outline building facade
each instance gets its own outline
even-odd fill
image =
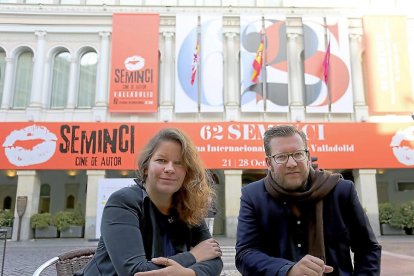
[[[351,126],[350,135],[361,140],[361,147],[367,146],[375,138],[364,132],[366,125],[375,126],[399,124],[411,131],[414,96],[413,84],[409,83],[406,94],[398,90],[399,84],[388,85],[381,82],[381,73],[387,77],[396,73],[385,70],[374,71],[376,58],[370,55],[382,43],[378,40],[370,46],[369,27],[369,17],[384,16],[393,24],[403,18],[407,30],[405,37],[407,55],[393,61],[401,61],[392,69],[409,68],[408,72],[400,70],[399,75],[408,74],[410,79],[414,73],[413,51],[414,41],[414,14],[409,8],[409,1],[384,1],[379,8],[370,1],[313,1],[312,7],[305,1],[95,1],[16,1],[0,1],[0,122],[3,130],[24,129],[33,125],[60,126],[64,124],[108,128],[112,126],[153,124],[158,129],[164,124],[175,126],[182,124],[196,128],[204,124],[232,127],[236,123],[244,133],[246,140],[256,140],[259,147],[261,142],[254,134],[263,134],[262,124],[291,123],[307,128],[310,124],[339,129]],[[34,235],[30,226],[30,216],[41,211],[54,213],[79,207],[84,212],[86,220],[84,238],[96,239],[98,195],[100,180],[134,177],[134,167],[107,164],[96,169],[82,165],[82,159],[75,165],[61,162],[44,167],[5,158],[7,150],[15,148],[4,139],[0,180],[0,209],[12,209],[15,213],[13,239],[17,239],[20,222],[20,239],[30,239]],[[158,43],[158,89],[155,112],[112,112],[110,99],[113,58],[113,14],[159,14]],[[376,233],[379,234],[378,202],[404,202],[414,198],[414,162],[378,164],[372,160],[381,159],[382,149],[358,153],[359,148],[348,158],[325,159],[322,152],[337,151],[314,147],[310,152],[319,158],[320,167],[342,172],[346,178],[354,180],[361,201]],[[207,78],[219,74],[221,78],[210,83],[220,83],[216,110],[204,111],[202,99],[197,99],[194,111],[179,105],[180,62],[179,49],[183,49],[181,26],[186,26],[182,15],[191,15],[203,23],[203,15],[220,16],[220,58],[213,69],[201,61],[199,74]],[[225,159],[228,148],[221,147],[216,150],[224,157],[218,164],[206,159],[207,168],[212,170],[217,179],[218,209],[214,233],[234,237],[236,232],[241,186],[265,176],[264,153],[257,153],[257,165],[241,148],[234,160],[247,160],[248,165],[230,163],[232,159]],[[316,18],[322,19],[322,38],[325,43],[318,47],[320,61],[329,58],[326,53],[329,41],[331,68],[340,68],[341,63],[345,71],[321,71],[332,77],[331,82],[321,79],[312,86],[312,63],[307,62],[312,44],[309,30],[318,30],[311,21]],[[250,38],[246,27],[255,20],[259,22],[258,35],[266,28],[265,54],[261,81],[244,86],[251,65],[261,41],[260,37]],[[402,98],[407,105],[396,104],[395,110],[389,110],[373,99],[372,95],[379,95],[380,90],[376,91],[376,82],[396,89],[395,98]],[[338,34],[345,34],[345,51],[336,45],[326,28],[328,18],[342,18]],[[280,26],[279,21],[283,25],[277,60],[282,56],[280,48],[285,48],[283,61],[270,64],[273,51],[272,26]],[[347,96],[348,110],[341,110],[335,101],[334,89],[341,79],[347,79],[347,90],[337,98],[338,102]],[[320,84],[319,93],[326,92],[329,104],[313,104],[322,96],[314,95],[316,84]],[[16,206],[20,196],[28,198],[24,214],[19,216]],[[271,86],[271,76],[283,78],[284,85]],[[214,87],[199,83],[198,96],[202,98],[203,89],[213,91]],[[195,32],[206,42],[211,36],[203,37],[203,30]],[[146,136],[145,131],[138,131],[136,137]],[[387,68],[390,64],[379,64],[377,68]],[[280,91],[281,96],[273,96],[272,91]],[[357,162],[369,157],[367,164]],[[406,138],[412,151],[414,145]],[[389,48],[397,53],[400,48]],[[233,137],[230,131],[227,142]]]

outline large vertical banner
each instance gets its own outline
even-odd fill
[[[110,85],[109,108],[109,112],[157,112],[158,102],[158,69],[159,59],[158,48],[159,18],[159,14],[113,14],[112,44],[112,58],[110,78]]]
[[[374,115],[389,114],[405,114],[414,112],[414,100],[411,81],[409,58],[407,28],[407,19],[403,16],[367,16],[363,18],[363,23],[365,43],[366,70],[367,82],[369,112]]]
[[[241,58],[240,62],[241,78],[241,112],[264,112],[263,83],[262,72],[259,76],[257,82],[252,82],[253,66],[253,61],[255,58],[261,41],[262,21],[262,17],[259,15],[242,15],[240,18],[240,48]]]
[[[266,112],[289,112],[288,79],[287,42],[286,39],[286,21],[285,16],[274,15],[272,16],[265,17],[264,23],[265,27],[266,45],[265,55],[266,81]]]
[[[352,85],[350,69],[349,43],[348,39],[347,22],[346,18],[327,17],[326,19],[321,17],[304,17],[302,20],[303,24],[304,42],[304,62],[305,96],[306,111],[309,113],[326,113],[330,112],[341,113],[353,113],[353,104]],[[329,43],[330,55],[327,50]],[[327,59],[327,66],[323,65]],[[326,74],[326,81],[324,76]]]
[[[201,15],[201,62],[200,66],[201,72],[201,81],[199,82],[200,88],[200,112],[223,112],[224,108],[224,94],[223,71],[223,42],[222,35],[223,31],[222,26],[222,15]]]
[[[326,51],[325,23],[323,17],[302,17],[304,44],[304,71],[305,93],[305,99],[306,111],[310,113],[325,113],[329,112],[329,93],[327,83],[324,82],[324,71],[323,62]]]
[[[199,93],[198,88],[200,72],[200,66],[196,73],[194,83],[191,82],[192,70],[194,63],[194,59],[200,57],[195,57],[196,53],[196,49],[198,42],[198,16],[191,14],[178,14],[176,17],[176,64],[175,87],[175,113],[181,113],[198,112]],[[197,46],[201,48],[201,44]]]
[[[330,96],[331,112],[336,113],[353,113],[353,98],[350,59],[349,36],[347,18],[343,17],[326,17],[326,31],[328,39],[328,43],[330,43],[330,52],[328,72],[328,89]]]

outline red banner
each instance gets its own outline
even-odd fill
[[[193,140],[207,168],[216,169],[265,169],[265,155],[263,147],[263,132],[274,124],[268,123],[235,122],[187,123],[43,123],[12,122],[14,123],[1,123],[0,140],[2,144],[0,151],[0,169],[46,169],[50,170],[67,169],[136,169],[136,158],[142,148],[153,135],[163,128],[174,127],[181,129]],[[414,168],[414,125],[393,123],[382,124],[370,123],[303,123],[295,125],[304,130],[308,137],[308,146],[312,155],[318,157],[319,168],[332,169],[375,168]]]
[[[111,79],[109,102],[109,108],[110,112],[127,112],[131,113],[142,112],[157,112],[158,100],[158,63],[159,57],[158,50],[159,14],[113,14]]]

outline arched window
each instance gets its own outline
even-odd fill
[[[70,53],[66,51],[65,52],[61,52],[55,55],[53,62],[52,81],[51,100],[50,104],[51,108],[64,108],[66,105],[69,85],[70,65]]]
[[[89,108],[93,106],[95,102],[96,78],[97,64],[98,58],[96,52],[88,52],[83,54],[80,61],[80,71],[79,80],[78,97],[78,101],[77,108]]]
[[[4,79],[5,75],[6,61],[6,54],[4,50],[2,49],[0,49],[0,102],[2,101],[2,97],[4,88]]]
[[[13,108],[19,109],[27,107],[30,101],[31,88],[32,84],[33,62],[33,53],[30,51],[25,51],[20,53],[17,59],[16,73],[15,82],[13,102]]]
[[[10,210],[12,205],[12,198],[10,196],[6,196],[3,201],[3,210]]]
[[[40,192],[39,209],[39,213],[45,213],[50,212],[50,193],[51,193],[49,184],[42,184],[41,187]]]
[[[74,209],[75,205],[75,197],[73,195],[69,195],[66,200],[66,209]]]

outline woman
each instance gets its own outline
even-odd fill
[[[121,189],[111,195],[103,211],[101,229],[101,237],[94,257],[79,275],[120,275],[124,276],[175,275],[179,276],[194,275],[220,275],[223,265],[221,258],[222,253],[217,241],[212,238],[203,220],[207,213],[208,205],[208,198],[214,193],[207,182],[206,173],[203,168],[195,147],[189,139],[179,129],[164,129],[151,139],[141,154],[138,163],[138,173],[137,185]]]

